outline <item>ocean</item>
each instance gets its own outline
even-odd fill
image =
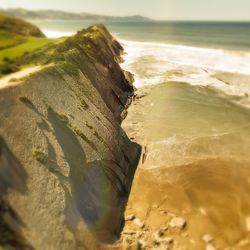
[[[250,131],[250,35],[250,23],[181,22],[163,22],[123,23],[107,22],[106,25],[115,37],[121,42],[125,49],[124,62],[121,66],[135,75],[135,87],[140,88],[155,85],[165,84],[171,95],[165,94],[163,101],[158,108],[162,123],[157,130],[162,131],[150,141],[159,147],[159,141],[163,144],[166,150],[172,152],[165,155],[164,159],[168,164],[174,160],[165,156],[173,156],[177,146],[179,155],[173,157],[177,161],[183,154],[182,165],[186,160],[185,155],[190,151],[189,147],[202,145],[212,151],[205,156],[199,151],[192,150],[194,160],[211,156],[226,158],[237,155],[244,155],[244,159],[249,159],[250,141],[247,137]],[[86,28],[94,23],[88,21],[44,21],[35,23],[50,37],[72,34],[82,28]],[[228,140],[229,135],[234,138],[233,145],[229,147]],[[160,112],[164,107],[164,102],[170,109],[165,108],[164,115]],[[151,163],[160,159],[156,157]],[[235,134],[239,133],[237,141]]]
[[[250,91],[248,75],[250,75],[250,23],[210,22],[146,22],[139,23],[123,22],[108,22],[104,24],[124,46],[127,53],[123,67],[133,72],[136,77],[135,85],[139,87],[152,84],[157,84],[172,80],[185,82],[198,85],[211,85],[224,91],[229,94],[243,95],[249,95]],[[37,21],[36,23],[44,32],[49,37],[55,37],[74,34],[76,31],[94,24],[93,21]],[[230,84],[227,84],[227,80],[230,80]]]

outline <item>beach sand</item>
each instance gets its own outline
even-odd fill
[[[121,240],[124,249],[175,249],[182,250],[186,249],[197,250],[204,249],[208,250],[221,249],[225,250],[234,249],[250,249],[250,202],[249,198],[250,186],[250,162],[246,157],[240,158],[244,151],[230,159],[226,153],[234,152],[232,147],[239,147],[238,143],[231,143],[227,150],[213,155],[209,154],[205,155],[203,151],[210,151],[202,139],[195,144],[185,148],[185,156],[179,151],[174,138],[170,137],[163,143],[158,143],[162,139],[161,135],[171,128],[166,127],[168,116],[167,110],[171,104],[167,101],[173,93],[164,85],[156,85],[139,89],[133,103],[128,110],[128,115],[123,123],[123,127],[131,139],[142,145],[144,149],[134,180],[126,212],[126,221]],[[231,136],[217,140],[225,144],[230,144]],[[215,151],[219,151],[221,145],[216,141],[211,141]],[[169,121],[168,126],[174,126],[172,117]],[[185,104],[182,111],[185,118]],[[188,121],[182,126],[190,126]],[[174,146],[176,151],[169,149]],[[179,120],[174,116],[174,121]]]

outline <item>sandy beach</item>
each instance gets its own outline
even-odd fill
[[[123,127],[131,139],[142,145],[144,150],[133,184],[126,212],[126,222],[123,232],[122,241],[125,249],[166,249],[175,249],[182,250],[186,249],[197,250],[205,249],[210,250],[221,249],[225,250],[234,249],[250,249],[250,243],[250,203],[248,197],[250,189],[250,173],[249,169],[250,161],[244,156],[244,161],[239,157],[243,152],[230,159],[227,154],[235,152],[230,146],[221,153],[218,141],[226,140],[230,144],[234,137],[221,138],[217,141],[215,140],[211,143],[215,151],[212,155],[209,147],[204,140],[199,139],[196,144],[191,142],[189,147],[184,148],[185,154],[181,153],[174,138],[166,138],[165,143],[159,143],[163,134],[170,130],[172,126],[176,126],[175,131],[183,129],[182,125],[178,123],[178,112],[182,112],[183,118],[182,123],[185,123],[185,116],[189,112],[188,105],[192,98],[185,100],[185,104],[181,106],[175,103],[174,117],[167,111],[171,106],[171,98],[180,99],[181,97],[177,89],[178,83],[170,83],[163,85],[149,86],[138,90],[134,102],[128,110],[128,115],[123,123]],[[185,127],[193,126],[187,117]],[[189,91],[189,86],[185,86],[185,94]],[[217,102],[221,104],[225,101],[218,98]],[[199,87],[195,87],[192,91],[200,91]],[[208,106],[210,99],[205,99]],[[238,146],[235,141],[234,147]],[[205,105],[200,103],[198,106]]]

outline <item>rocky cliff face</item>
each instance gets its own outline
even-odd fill
[[[58,45],[53,46],[24,59],[34,63],[43,62],[42,69],[0,90],[0,198],[0,243],[3,247],[11,246],[17,249],[102,249],[104,243],[112,243],[118,238],[123,226],[123,214],[130,190],[134,174],[140,155],[141,147],[130,141],[120,126],[122,120],[126,113],[126,108],[133,93],[133,88],[130,81],[131,75],[120,68],[119,64],[123,50],[119,43],[113,39],[104,26],[99,25],[80,32],[75,36]]]

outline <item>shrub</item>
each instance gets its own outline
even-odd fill
[[[46,164],[47,158],[48,158],[46,153],[39,147],[38,148],[34,148],[32,151],[32,156],[38,161],[44,164],[45,162]]]

